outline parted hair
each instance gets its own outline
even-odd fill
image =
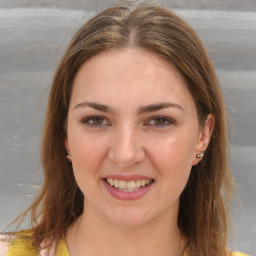
[[[226,255],[227,240],[228,208],[231,190],[232,178],[229,168],[227,151],[228,147],[226,123],[226,116],[221,89],[214,68],[202,43],[193,29],[182,19],[170,10],[155,3],[127,2],[107,9],[92,18],[83,25],[74,36],[59,64],[53,80],[49,97],[42,139],[41,154],[42,167],[44,174],[44,183],[40,193],[30,207],[21,215],[21,219],[30,214],[34,246],[40,251],[43,241],[44,246],[49,247],[63,236],[68,228],[83,212],[84,197],[77,184],[74,177],[71,164],[65,159],[66,151],[64,143],[66,136],[66,123],[73,82],[79,68],[90,58],[100,53],[111,49],[140,48],[154,53],[169,61],[182,75],[195,102],[200,124],[203,126],[208,114],[212,114],[215,120],[212,136],[208,148],[202,161],[197,165],[192,167],[191,173],[187,184],[181,195],[178,219],[179,229],[189,238],[190,256],[222,256]]]

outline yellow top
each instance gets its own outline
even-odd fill
[[[8,249],[8,253],[7,256],[40,256],[41,254],[34,249],[32,245],[26,242],[25,243],[23,239],[15,239],[10,245]],[[68,250],[65,241],[64,237],[60,242],[57,248],[57,252],[56,252],[55,256],[69,256]],[[248,255],[238,252],[234,252],[230,255],[235,256],[248,256]],[[187,256],[188,254],[189,248],[187,248],[186,252],[185,250],[184,256]]]

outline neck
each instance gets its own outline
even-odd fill
[[[182,234],[179,230],[177,224],[177,217],[174,222],[170,216],[160,216],[149,223],[133,227],[128,227],[117,225],[103,221],[95,223],[87,211],[87,214],[83,214],[77,222],[68,230],[66,240],[70,256],[77,255],[85,256],[98,255],[113,256],[117,255],[130,256],[139,256],[143,255],[152,256],[182,256],[184,252],[187,243],[187,239]]]

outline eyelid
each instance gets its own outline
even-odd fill
[[[103,116],[95,115],[91,116],[89,116],[82,119],[81,122],[83,124],[89,127],[99,128],[100,127],[104,126],[108,125],[106,126],[110,125],[109,121]],[[94,119],[101,119],[107,123],[103,124],[90,124],[89,121]]]
[[[171,118],[165,116],[161,116],[157,115],[159,116],[154,116],[149,118],[146,122],[146,125],[152,126],[159,127],[159,128],[168,126],[176,124],[175,120],[174,120]],[[154,121],[154,119],[163,119],[168,122],[167,124],[163,124],[161,125],[162,124],[156,125],[158,124],[148,124],[152,121]]]
[[[144,125],[149,126],[153,126],[158,128],[162,128],[168,126],[170,126],[176,124],[176,121],[169,117],[158,115],[148,118],[144,124]],[[87,127],[99,128],[103,126],[111,126],[111,124],[106,117],[98,115],[94,115],[83,118],[82,117],[81,123],[84,125],[89,126]],[[100,124],[92,124],[88,122],[93,120],[94,119],[102,119],[104,123]],[[156,119],[163,119],[165,123],[163,124],[151,124],[149,123],[155,120]]]

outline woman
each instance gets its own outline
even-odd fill
[[[54,77],[49,99],[42,142],[42,163],[45,179],[41,193],[30,207],[21,217],[31,214],[32,225],[31,230],[10,234],[8,241],[8,255],[152,255],[204,255],[210,256],[243,255],[239,253],[231,253],[227,248],[228,206],[232,180],[227,161],[227,139],[225,119],[226,115],[219,83],[209,58],[201,42],[191,27],[169,10],[155,4],[138,3],[115,7],[106,10],[91,19],[76,33],[62,59]]]

